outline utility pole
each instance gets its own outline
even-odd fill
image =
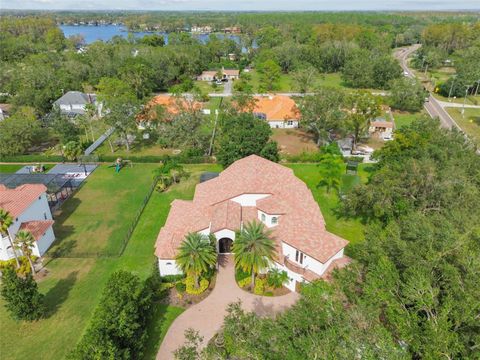
[[[219,113],[223,102],[223,97],[221,97],[220,100],[219,109],[215,109],[215,119],[214,126],[210,143],[208,154],[210,156],[212,155],[214,139],[215,137],[218,120]]]
[[[473,85],[466,85],[465,95],[463,104],[461,114],[462,114],[462,118],[464,118],[465,109],[466,99],[468,93],[468,89]]]

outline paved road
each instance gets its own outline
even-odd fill
[[[424,108],[432,118],[439,117],[442,127],[450,129],[454,128],[461,129],[451,116],[447,113],[441,103],[429,93],[428,101],[424,102]],[[398,49],[394,52],[394,56],[398,59],[402,68],[406,74],[407,77],[411,78],[415,78],[415,74],[411,70],[408,65],[408,60],[409,56],[420,48],[421,44],[416,44],[411,46]]]
[[[238,300],[241,300],[243,308],[248,311],[253,311],[257,314],[263,316],[272,316],[277,313],[286,309],[295,303],[299,297],[298,293],[290,293],[286,295],[277,297],[264,297],[251,294],[239,288],[235,281],[233,257],[220,257],[220,264],[215,287],[211,294],[201,302],[191,307],[181,314],[171,325],[161,345],[156,358],[158,360],[164,360],[173,359],[173,352],[185,343],[184,333],[189,327],[199,331],[200,335],[204,337],[202,347],[206,345],[211,338],[220,330],[224,319],[227,313],[226,309],[229,304]]]

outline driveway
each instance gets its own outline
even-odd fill
[[[203,348],[208,342],[221,328],[224,318],[227,314],[226,308],[229,304],[238,300],[242,301],[242,308],[248,311],[252,311],[261,316],[271,316],[286,309],[295,303],[300,296],[296,293],[290,293],[286,295],[277,297],[264,297],[251,294],[239,288],[235,281],[235,273],[233,259],[230,255],[219,258],[220,267],[217,275],[215,288],[212,292],[206,299],[190,308],[181,314],[171,325],[161,345],[158,353],[156,359],[161,360],[173,359],[173,352],[178,348],[183,345],[185,341],[184,332],[189,328],[197,330],[204,339],[202,345]]]

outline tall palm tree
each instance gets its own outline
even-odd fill
[[[20,264],[13,244],[8,229],[12,224],[13,223],[13,219],[9,212],[4,209],[0,208],[0,234],[7,237],[9,241],[11,247],[13,251],[16,262],[17,268],[19,268]]]
[[[267,268],[275,256],[275,245],[273,240],[271,237],[271,231],[265,228],[264,224],[260,222],[255,221],[245,224],[242,230],[237,232],[235,240],[232,247],[234,254],[235,266],[246,272],[251,272],[251,287],[254,288],[255,284],[255,275],[257,274],[263,269]]]
[[[28,231],[24,230],[20,230],[16,235],[14,242],[16,247],[21,250],[24,256],[28,259],[32,273],[32,275],[36,273],[31,259],[32,253],[32,249],[34,245],[35,240],[32,234]]]
[[[188,233],[178,250],[178,253],[175,259],[177,264],[184,273],[194,278],[195,286],[199,288],[199,276],[215,265],[217,260],[216,248],[212,245],[209,237],[205,235],[197,233]]]

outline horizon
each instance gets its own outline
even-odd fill
[[[171,11],[188,12],[382,12],[389,11],[396,12],[400,11],[415,12],[423,11],[432,12],[456,12],[460,11],[475,12],[480,11],[480,2],[476,0],[466,0],[455,2],[444,0],[395,0],[386,2],[381,0],[367,0],[361,3],[354,0],[341,0],[334,3],[323,0],[298,0],[293,3],[289,0],[264,0],[260,2],[252,0],[239,0],[234,3],[221,0],[106,0],[100,4],[93,0],[85,0],[81,3],[82,8],[77,8],[78,4],[76,0],[5,0],[0,3],[0,9],[11,11],[65,11],[72,12],[95,11],[152,11],[167,12]]]

